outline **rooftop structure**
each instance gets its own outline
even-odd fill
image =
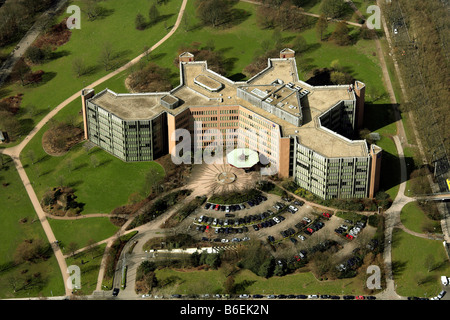
[[[192,133],[210,128],[220,129],[224,134],[226,129],[233,130],[238,134],[237,140],[251,146],[278,165],[280,175],[296,177],[297,166],[300,160],[296,159],[298,150],[310,150],[310,156],[326,159],[365,158],[369,167],[373,155],[365,140],[352,140],[348,138],[362,123],[365,85],[358,81],[353,85],[313,86],[299,79],[293,49],[283,49],[280,53],[280,58],[268,58],[268,66],[249,80],[235,82],[209,69],[206,61],[195,61],[194,56],[187,52],[180,55],[180,85],[169,92],[130,94],[118,94],[106,89],[96,95],[83,96],[83,101],[95,114],[101,110],[121,121],[125,131],[128,122],[148,121],[152,122],[159,121],[164,128],[157,127],[158,130],[167,130],[168,141],[163,143],[171,153],[176,143],[170,139],[172,132],[180,127],[187,129]],[[241,135],[254,129],[259,130],[275,130],[277,143],[266,134],[267,142],[245,140]],[[96,131],[94,139],[102,139],[111,146],[107,149],[114,154],[113,137],[99,138],[101,133]],[[227,142],[236,143],[236,138],[226,138]],[[89,112],[86,112],[85,123],[89,123]],[[367,182],[370,177],[370,169],[367,169]],[[199,142],[205,147],[207,139]],[[369,188],[365,187],[364,192],[367,196]],[[314,181],[315,177],[310,177],[310,184]],[[93,123],[92,128],[97,129],[97,124]]]

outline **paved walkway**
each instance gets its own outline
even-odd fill
[[[6,80],[13,69],[18,60],[24,55],[27,50],[40,34],[51,20],[51,17],[57,12],[66,4],[67,0],[61,0],[57,2],[51,7],[43,13],[40,16],[34,24],[21,40],[5,62],[2,65],[0,69],[0,88]]]
[[[14,147],[4,149],[0,150],[3,153],[11,157],[28,194],[35,210],[42,225],[45,233],[50,243],[54,243],[56,239],[47,219],[46,215],[42,208],[20,160],[20,154],[28,143],[42,127],[62,109],[70,103],[81,96],[81,90],[80,90],[64,101],[51,111],[34,127],[21,143]],[[132,66],[149,53],[157,48],[175,33],[179,26],[187,4],[187,0],[183,0],[176,22],[170,31],[164,37],[145,52],[135,58],[128,63],[87,86],[92,88],[104,82]],[[68,278],[66,261],[64,256],[58,246],[52,246],[62,274],[65,286],[66,295],[71,295],[71,290],[66,286]],[[108,243],[110,245],[113,241],[110,239]]]

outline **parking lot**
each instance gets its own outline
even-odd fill
[[[296,255],[300,250],[308,250],[327,239],[337,242],[341,247],[336,257],[350,255],[353,249],[357,247],[358,243],[357,239],[365,228],[359,228],[359,234],[354,234],[354,237],[345,237],[355,226],[338,217],[323,211],[319,211],[307,205],[293,199],[283,199],[279,196],[271,194],[264,194],[264,198],[252,205],[246,203],[238,204],[233,208],[229,206],[222,206],[209,203],[198,209],[189,227],[192,232],[193,236],[201,240],[214,242],[222,245],[257,239],[281,249],[273,252],[274,256],[290,254]],[[347,228],[342,235],[335,231],[341,228]]]

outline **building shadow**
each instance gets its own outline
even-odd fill
[[[393,123],[396,121],[396,116],[393,108],[398,108],[398,104],[394,105],[390,104],[381,104],[365,103],[364,112],[364,119],[363,128],[367,128],[372,132],[376,131]]]

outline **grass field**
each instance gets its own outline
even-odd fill
[[[413,236],[399,229],[395,229],[393,236],[393,244],[392,259],[394,279],[397,286],[396,290],[398,294],[405,296],[434,297],[441,291],[440,275],[446,275],[450,273],[450,264],[446,255],[441,241],[425,239]],[[429,268],[434,269],[429,272]]]
[[[47,72],[46,81],[37,86],[10,85],[3,90],[0,98],[18,93],[24,93],[23,108],[20,115],[30,130],[46,113],[78,90],[108,73],[97,61],[103,42],[110,41],[117,55],[116,62],[120,65],[140,54],[145,45],[150,46],[159,40],[166,32],[163,21],[143,31],[134,30],[134,17],[140,10],[146,17],[149,1],[141,0],[125,2],[118,0],[110,0],[100,3],[109,9],[109,16],[90,22],[82,15],[82,30],[74,30],[70,41],[57,50],[59,58],[35,67]],[[154,162],[126,163],[97,148],[87,153],[80,144],[62,157],[53,157],[46,154],[41,145],[42,136],[48,128],[47,124],[28,144],[21,155],[22,162],[39,198],[50,188],[58,185],[61,181],[74,188],[79,202],[85,204],[83,213],[107,213],[116,207],[126,203],[130,194],[143,190],[145,172],[152,170],[162,177],[164,173],[163,168]],[[309,45],[306,51],[296,56],[299,75],[302,80],[306,80],[313,69],[329,67],[334,60],[339,60],[340,65],[355,78],[366,83],[366,126],[372,131],[379,132],[382,138],[377,144],[384,148],[381,186],[394,198],[398,190],[399,165],[395,146],[389,136],[395,133],[395,126],[386,91],[381,80],[381,70],[373,41],[359,40],[354,46],[340,47],[330,42],[319,42],[313,28],[301,33]],[[221,51],[227,60],[227,77],[243,79],[242,71],[252,60],[264,40],[272,37],[273,30],[261,30],[256,24],[254,4],[240,2],[233,7],[240,12],[241,19],[234,27],[216,29],[200,26],[195,16],[193,1],[189,1],[186,9],[189,25],[187,32],[182,25],[171,38],[151,54],[151,60],[161,66],[170,68],[174,87],[179,84],[179,71],[173,62],[180,46],[198,42],[205,44],[212,39],[217,50]],[[78,222],[51,221],[57,235],[64,242],[79,242],[81,247],[93,235],[100,240],[114,231],[111,224],[90,219],[84,221],[93,223],[91,228],[84,226],[86,232],[78,234],[73,231],[82,228]],[[347,292],[356,292],[358,287],[344,280],[333,283],[316,281],[309,273],[288,276],[294,286],[307,282],[313,290],[327,291],[326,287]],[[0,200],[5,200],[8,206],[23,215],[30,210],[30,216],[35,215],[21,184],[0,193]],[[55,116],[57,121],[75,118],[77,124],[81,124],[81,99],[76,99]],[[223,282],[217,271],[206,271],[218,279],[211,282],[199,270],[198,274],[189,273],[191,277],[198,277],[203,286],[191,283],[195,290],[206,289],[219,290]],[[275,278],[268,279],[256,279],[247,287],[255,293],[261,289],[263,284],[269,288],[285,287],[294,291],[284,280]],[[124,81],[129,71],[121,73],[95,88],[97,93],[107,87],[118,92],[126,92]],[[182,1],[170,0],[168,5],[161,7],[161,12],[166,16],[165,25],[171,28]],[[75,57],[82,57],[91,71],[88,75],[76,78],[72,70],[72,62]],[[54,270],[51,281],[55,288],[62,289],[59,272]],[[17,234],[26,234],[17,226],[6,233],[6,237],[16,240]],[[282,32],[284,44],[288,45],[298,33],[294,32]],[[37,161],[34,165],[27,155],[31,149]],[[95,168],[91,160],[93,155],[101,164]],[[7,258],[13,246],[4,248]],[[328,32],[332,32],[335,24],[330,24]],[[249,276],[242,272],[242,281]],[[179,283],[181,288],[191,282]],[[54,261],[48,268],[57,267]],[[9,224],[14,224],[14,216]]]
[[[46,73],[42,82],[36,85],[23,86],[19,83],[5,86],[0,93],[0,98],[20,93],[24,93],[20,114],[21,123],[24,124],[24,134],[29,131],[50,111],[70,96],[84,87],[112,71],[104,68],[99,60],[100,53],[105,43],[111,43],[114,59],[114,66],[119,67],[143,52],[144,46],[151,46],[162,38],[167,32],[166,27],[170,27],[174,24],[181,4],[181,0],[170,0],[167,5],[157,6],[163,20],[156,24],[141,31],[135,29],[134,21],[137,14],[141,13],[146,17],[151,4],[148,0],[123,1],[119,0],[109,0],[100,2],[106,13],[104,17],[100,17],[93,21],[89,21],[81,2],[76,2],[81,8],[81,30],[73,29],[70,41],[59,47],[53,53],[56,58],[42,64],[34,66],[32,70],[42,70]],[[73,70],[73,61],[77,58],[81,58],[89,72],[85,75],[77,77]],[[64,13],[58,18],[57,23],[70,14]],[[127,35],[119,37],[117,35]]]
[[[268,279],[258,276],[248,270],[243,269],[236,273],[234,283],[237,294],[243,293],[254,294],[333,294],[341,295],[344,294],[363,294],[364,282],[358,278],[345,279],[330,281],[319,281],[309,272],[292,274],[281,277],[272,277]],[[164,268],[156,271],[156,275],[159,282],[168,284],[161,289],[157,290],[164,294],[184,294],[225,293],[223,285],[226,279],[221,270],[180,271]]]
[[[428,225],[434,225],[438,231],[440,228],[440,221],[434,221],[428,218],[425,213],[420,207],[417,202],[411,202],[407,204],[402,208],[401,217],[401,221],[404,226],[408,229],[412,231],[420,233],[424,233],[423,227],[427,224]]]
[[[79,267],[81,272],[80,276],[81,288],[75,292],[81,295],[87,295],[91,294],[96,288],[99,270],[106,244],[102,244],[97,247],[95,251],[91,252],[84,252],[76,255],[72,257],[66,259],[67,264],[68,266],[75,265]]]
[[[95,217],[68,221],[62,220],[49,219],[50,226],[51,226],[56,238],[61,242],[60,246],[64,254],[70,254],[67,249],[67,246],[72,242],[76,243],[80,249],[88,245],[88,241],[92,240],[96,242],[106,239],[113,235],[119,228],[113,225],[109,220],[109,218],[103,217]]]
[[[22,263],[14,265],[14,254],[18,245],[26,239],[41,239],[47,243],[47,239],[24,187],[14,166],[11,160],[0,171],[0,182],[9,184],[6,187],[0,184],[0,214],[1,218],[0,235],[0,299],[9,298],[35,296],[43,295],[47,296],[64,294],[63,284],[62,279],[57,262],[53,255],[46,261],[40,260],[36,263]],[[29,279],[33,280],[26,284]],[[14,293],[14,285],[16,289]]]

